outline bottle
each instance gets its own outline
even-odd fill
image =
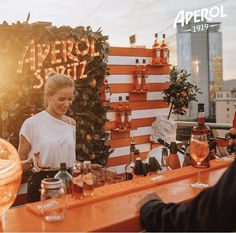
[[[106,106],[110,101],[111,97],[111,93],[107,78],[107,76],[104,81],[104,84],[101,88],[102,94],[101,98],[103,102],[104,100]]]
[[[170,147],[170,151],[169,155],[167,159],[167,165],[170,169],[174,170],[172,169],[176,169],[181,167],[178,155],[177,154],[177,147],[176,142],[171,142]]]
[[[83,174],[82,163],[80,162],[75,162],[72,169],[72,178],[73,176],[72,183],[72,197],[77,199],[82,199],[83,197]]]
[[[44,220],[48,222],[58,221],[62,221],[64,218],[67,209],[66,200],[66,191],[65,191],[62,179],[56,178],[46,178],[41,181],[41,214]]]
[[[119,117],[117,121],[118,123],[118,129],[121,130],[125,128],[125,113],[124,106],[122,102],[122,96],[119,96],[118,111],[118,115]]]
[[[208,139],[208,144],[210,141],[210,129],[209,127],[205,125],[205,116],[204,103],[199,103],[198,106],[197,124],[197,125],[193,127],[191,132],[193,136],[194,135],[206,135],[206,136]],[[210,165],[209,160],[209,156],[207,156],[202,162],[200,166],[200,168],[208,168]],[[196,166],[196,163],[193,159],[192,161],[192,165],[195,166]]]
[[[189,153],[189,142],[188,142],[185,148],[185,155],[182,167],[188,166],[192,165],[192,159]]]
[[[137,149],[135,149],[134,152],[135,159],[134,172],[135,177],[141,176],[145,176],[147,175],[147,171],[145,166],[142,161],[139,150]]]
[[[73,178],[71,174],[67,171],[67,168],[66,163],[62,162],[64,163],[60,163],[60,171],[53,177],[56,178],[61,178],[63,181],[66,192],[66,194],[70,194],[71,192],[72,178]]]
[[[233,118],[232,127],[226,135],[226,139],[228,140],[228,146],[227,151],[231,154],[236,153],[236,103],[234,103],[235,110]]]
[[[129,96],[126,96],[125,111],[125,128],[129,128],[130,130],[131,126],[132,117],[131,114],[131,108],[129,102]]]
[[[141,72],[142,80],[142,89],[143,91],[147,91],[148,90],[147,86],[148,78],[148,68],[146,64],[146,59],[143,59],[142,62],[142,68]]]
[[[134,90],[135,91],[141,91],[142,78],[140,69],[139,64],[139,59],[136,59],[135,62],[135,68],[133,76]]]
[[[169,52],[169,51],[165,38],[165,34],[163,34],[163,38],[161,46],[160,45],[161,51],[161,56],[160,54],[161,58],[161,63],[164,64],[168,64]]]
[[[134,154],[135,146],[134,137],[132,137],[132,139],[130,143],[130,149],[129,162],[126,164],[125,169],[125,174],[126,180],[130,180],[133,179],[134,175],[134,169],[135,165],[134,160]]]
[[[158,35],[159,34],[155,33],[155,38],[154,43],[152,47],[152,65],[155,65],[160,64],[160,53],[161,49],[160,51],[160,46],[158,42]]]
[[[94,186],[93,177],[91,169],[91,161],[84,161],[83,166],[84,164],[83,175],[83,196],[86,197],[90,197],[94,195]]]
[[[168,151],[168,148],[167,147],[163,147],[162,150],[161,165],[161,170],[165,171],[168,170],[167,167]]]

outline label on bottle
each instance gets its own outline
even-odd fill
[[[74,184],[80,187],[83,187],[83,178],[82,174],[80,175],[79,175],[75,177],[74,176],[72,180],[73,184]]]
[[[121,124],[122,123],[126,122],[125,121],[125,112],[121,112],[120,115]]]
[[[93,185],[93,178],[92,173],[87,173],[89,174],[85,174],[83,177],[84,184],[85,183],[88,185]]]
[[[105,91],[105,101],[109,102],[110,100],[110,91]]]
[[[160,48],[157,48],[156,51],[156,57],[160,57]]]
[[[141,85],[142,80],[141,75],[137,78],[137,84],[140,85]]]
[[[167,59],[168,57],[168,48],[164,48],[163,51],[163,58]]]

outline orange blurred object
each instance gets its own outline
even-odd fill
[[[17,192],[21,181],[22,169],[22,168],[18,153],[14,146],[9,143],[9,142],[5,140],[0,138],[0,201],[0,216],[7,210],[8,210],[13,203],[17,195]]]

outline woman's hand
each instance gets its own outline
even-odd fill
[[[155,200],[161,200],[161,198],[153,191],[152,191],[145,193],[145,195],[136,203],[136,207],[139,212],[141,208],[145,203],[147,203],[148,201]]]

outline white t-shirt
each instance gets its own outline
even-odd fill
[[[67,166],[72,166],[76,159],[75,150],[75,137],[76,139],[75,130],[75,126],[66,123],[52,116],[44,110],[33,116],[25,120],[22,126],[20,131],[20,135],[23,135],[28,141],[31,145],[31,149],[29,153],[29,158],[34,158],[34,153],[40,152],[40,163],[42,167],[59,168],[61,162],[66,162]]]

